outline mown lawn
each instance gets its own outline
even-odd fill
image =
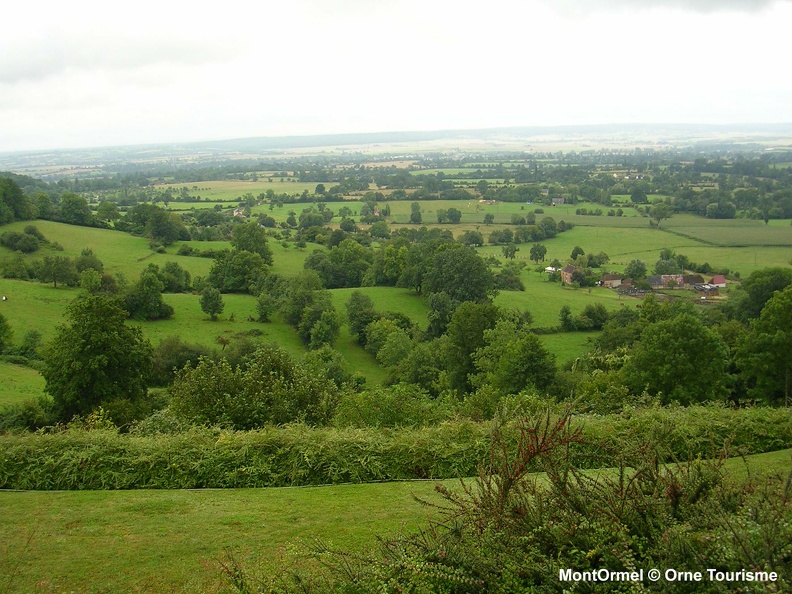
[[[249,568],[262,561],[276,566],[294,545],[320,539],[339,548],[364,552],[377,546],[377,535],[417,529],[437,511],[414,502],[413,495],[439,502],[432,481],[320,487],[229,490],[162,491],[1,492],[0,501],[0,586],[6,592],[209,592],[230,591],[220,574],[219,564],[228,548]],[[727,469],[737,479],[743,480],[749,473],[788,472],[792,458],[792,449],[727,461]],[[452,488],[458,481],[450,480],[443,483]]]

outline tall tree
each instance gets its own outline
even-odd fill
[[[474,249],[460,244],[449,244],[446,249],[441,249],[433,256],[430,264],[424,276],[423,289],[428,293],[445,292],[450,298],[459,302],[467,301],[482,302],[494,296],[497,292],[494,276],[487,265]]]
[[[65,422],[75,415],[84,415],[107,403],[125,401],[133,405],[143,400],[147,392],[146,385],[152,366],[152,346],[144,339],[140,328],[125,325],[127,313],[116,298],[88,295],[77,299],[69,307],[67,313],[68,325],[60,327],[45,353],[45,366],[42,372],[46,382],[46,390],[53,398],[58,417]]]
[[[776,404],[781,403],[789,407],[792,394],[792,285],[782,291],[776,292],[763,308],[759,318],[752,322],[749,333],[737,353],[738,366],[743,369],[750,383],[749,392],[755,397]]]
[[[258,254],[266,264],[272,265],[273,261],[272,252],[268,245],[266,230],[256,222],[247,222],[249,223],[239,224],[233,227],[230,243],[237,250],[242,251],[246,251]]]

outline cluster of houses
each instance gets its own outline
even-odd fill
[[[726,287],[726,279],[724,275],[714,275],[708,283],[701,274],[673,274],[671,275],[656,275],[647,277],[646,281],[652,289],[691,289],[705,296],[713,296],[718,295],[718,289]],[[617,289],[621,292],[628,292],[636,286],[631,278],[622,278],[619,274],[610,273],[602,276],[598,284],[605,287]],[[581,268],[569,264],[560,271],[561,280],[563,284],[572,285],[572,275]]]

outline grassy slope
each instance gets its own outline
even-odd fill
[[[0,578],[0,585],[9,592],[52,591],[130,591],[215,592],[223,586],[217,566],[225,548],[232,547],[243,562],[252,563],[259,558],[274,564],[294,541],[320,538],[342,548],[364,551],[377,545],[375,535],[391,533],[403,527],[413,529],[432,516],[433,510],[415,503],[412,494],[436,500],[433,481],[303,488],[187,491],[0,492]],[[741,459],[727,461],[727,469],[740,480],[750,472],[789,471],[792,449],[749,457],[747,468]],[[444,481],[451,487],[457,481]]]
[[[0,362],[0,377],[4,378],[0,384],[0,408],[6,405],[15,403],[41,395],[43,392],[45,383],[43,378],[37,371],[30,368],[4,362]]]

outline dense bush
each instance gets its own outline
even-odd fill
[[[792,582],[792,565],[789,560],[792,537],[792,475],[771,475],[741,483],[728,480],[720,457],[664,467],[659,463],[668,456],[659,445],[625,441],[615,471],[595,474],[580,472],[571,456],[569,447],[587,441],[580,431],[570,428],[567,418],[521,422],[516,448],[510,450],[496,437],[490,463],[481,468],[477,478],[452,490],[438,483],[440,518],[419,532],[382,539],[379,555],[335,551],[320,542],[310,549],[322,569],[303,562],[286,572],[282,566],[257,583],[233,559],[222,566],[238,590],[246,592],[413,592],[533,594],[567,591],[606,592],[648,591],[659,592],[724,592],[737,585],[707,579],[687,582],[604,579],[565,584],[560,571],[634,573],[650,568],[671,568],[680,571],[750,571],[776,574],[770,583],[744,581],[738,586],[741,592],[787,591]],[[546,473],[541,477],[531,473],[537,467]]]
[[[310,428],[302,424],[240,432],[197,427],[183,433],[150,435],[120,435],[114,432],[74,429],[46,434],[7,435],[0,437],[0,488],[49,490],[60,489],[204,488],[283,486],[426,478],[440,479],[475,475],[479,466],[489,461],[493,424],[456,421],[418,429],[356,429]],[[574,465],[589,468],[615,465],[625,443],[667,443],[667,459],[691,459],[711,453],[713,443],[720,444],[731,438],[732,449],[739,453],[758,453],[792,447],[792,428],[786,410],[766,408],[732,410],[716,406],[695,406],[683,408],[637,410],[620,415],[575,417],[572,426],[582,427],[587,443],[573,446]],[[519,431],[512,423],[502,430],[506,450],[514,452]]]
[[[255,351],[242,366],[233,366],[226,360],[214,361],[203,358],[194,368],[187,366],[176,373],[172,389],[172,407],[177,416],[192,423],[217,425],[243,430],[261,427],[268,423],[281,424],[293,422],[304,422],[310,425],[328,424],[341,393],[335,383],[320,373],[309,373],[304,366],[292,360],[286,352],[273,347],[262,347]]]

